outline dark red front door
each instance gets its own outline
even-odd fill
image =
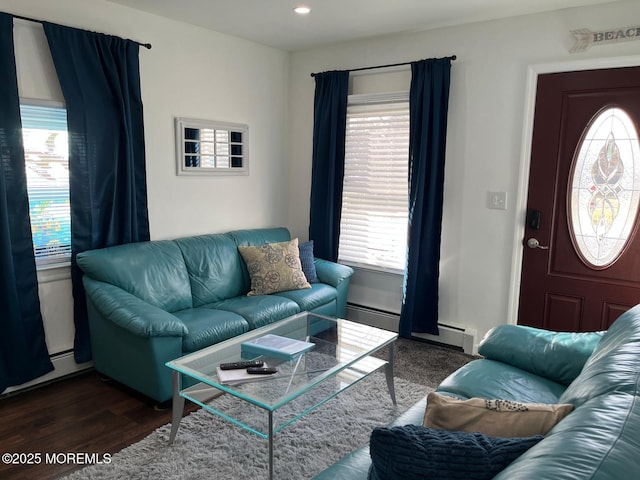
[[[640,123],[640,67],[539,75],[536,98],[527,209],[527,224],[525,232],[518,323],[561,331],[592,331],[605,329],[622,313],[640,301],[640,237],[637,233],[638,215],[633,206],[640,196],[640,158],[630,158],[638,154],[637,127]],[[622,238],[625,234],[630,239],[625,242]]]

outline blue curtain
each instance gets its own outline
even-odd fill
[[[338,252],[344,171],[345,139],[349,71],[333,71],[316,74],[315,81],[313,147],[309,238],[314,241],[314,253],[317,257],[332,261],[337,261]]]
[[[13,16],[0,12],[0,330],[0,393],[8,387],[24,383],[47,373],[53,369],[45,342],[45,336],[41,314],[31,231],[24,156],[13,40]]]
[[[140,84],[139,59],[139,45],[135,42],[112,36],[45,23],[44,28],[66,104],[69,130],[69,155],[72,244],[72,280],[73,284],[75,333],[74,353],[77,363],[91,360],[91,352],[84,291],[81,280],[82,274],[75,262],[76,255],[86,250],[133,242],[149,240],[143,114]]]
[[[410,93],[409,197],[409,224],[407,258],[403,289],[403,301],[399,329],[400,336],[410,337],[412,332],[438,335],[438,287],[446,137],[451,58],[425,60],[411,63],[412,75]]]

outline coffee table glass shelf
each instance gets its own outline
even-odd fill
[[[296,315],[187,355],[166,364],[173,372],[173,417],[169,443],[174,442],[183,413],[185,398],[209,411],[269,441],[268,465],[269,479],[273,478],[273,438],[276,433],[374,372],[384,368],[391,401],[396,404],[393,376],[394,343],[397,338],[396,333],[341,319],[336,319],[306,312]],[[268,334],[273,334],[314,343],[316,347],[287,361],[275,358],[247,354],[242,352],[241,344]],[[255,359],[263,360],[268,366],[277,368],[277,373],[258,380],[233,385],[221,383],[217,376],[217,368],[220,364]],[[388,361],[370,355],[384,347],[388,347]],[[198,382],[191,386],[182,389],[183,376],[189,379],[189,383]],[[223,402],[215,400],[223,393],[228,394]]]

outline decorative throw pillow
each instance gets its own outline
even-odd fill
[[[466,433],[432,429],[416,425],[373,429],[370,441],[370,453],[372,461],[368,476],[368,480],[421,480],[425,479],[436,480],[486,480],[491,479],[523,453],[545,437],[539,436],[524,438],[500,438],[488,436],[481,433]]]
[[[247,295],[265,295],[288,290],[312,288],[307,281],[300,262],[298,246],[298,238],[286,242],[272,243],[256,246],[237,246],[247,266],[251,281],[251,289]]]
[[[301,261],[302,268],[307,280],[310,283],[316,283],[319,281],[316,270],[314,260],[314,255],[313,248],[314,244],[312,240],[299,244],[300,263]]]
[[[487,435],[503,437],[528,437],[536,435],[545,435],[556,424],[571,412],[574,407],[570,404],[557,404],[523,403],[506,400],[489,400],[478,398],[462,400],[431,392],[427,398],[427,406],[424,418],[423,425],[431,428],[469,432],[481,432]]]

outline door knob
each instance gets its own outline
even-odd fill
[[[549,247],[540,245],[540,242],[535,238],[529,238],[527,241],[527,245],[529,248],[536,249],[545,249],[543,250],[549,249]]]

